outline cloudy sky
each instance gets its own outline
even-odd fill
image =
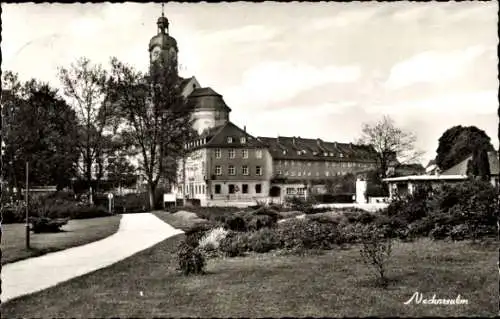
[[[169,3],[165,5],[165,13],[170,22],[170,34],[178,40],[182,76],[196,76],[202,86],[209,86],[222,95],[232,109],[231,120],[239,126],[246,125],[249,132],[255,136],[297,136],[343,142],[353,142],[359,135],[363,122],[375,121],[385,115],[390,115],[400,127],[416,132],[418,139],[418,147],[426,152],[423,163],[435,156],[438,139],[447,128],[456,125],[474,125],[486,131],[497,148],[498,107],[497,24],[498,2],[492,1],[428,3],[405,2],[369,3],[247,3],[189,4]],[[112,55],[145,71],[148,65],[148,41],[156,32],[156,20],[161,13],[161,4],[94,4],[2,4],[2,70],[17,71],[23,81],[33,77],[61,87],[56,75],[57,66],[68,65],[78,57],[85,56],[95,62],[107,65]]]

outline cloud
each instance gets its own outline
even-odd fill
[[[467,92],[456,92],[425,99],[409,101],[385,105],[372,106],[368,111],[387,114],[391,114],[398,113],[408,115],[416,115],[421,116],[425,115],[433,117],[437,115],[446,115],[452,113],[456,114],[460,113],[465,114],[495,114],[498,107],[498,90],[483,90],[485,91]]]
[[[374,15],[380,11],[382,7],[378,6],[366,6],[362,8],[350,8],[350,9],[338,12],[337,14],[326,18],[316,19],[314,20],[306,27],[318,31],[323,30],[331,28],[337,28],[341,27],[352,26],[369,21]]]
[[[76,37],[91,37],[96,35],[97,31],[102,28],[104,22],[100,19],[96,18],[83,17],[75,20],[72,22],[69,28],[72,35]]]
[[[360,77],[361,71],[359,66],[327,66],[323,68],[318,68],[305,64],[300,64],[291,62],[272,61],[259,64],[248,70],[243,75],[241,85],[227,90],[225,95],[229,98],[250,103],[256,103],[269,104],[290,99],[302,91],[327,83],[333,83],[354,82]]]
[[[392,67],[389,78],[385,84],[388,89],[396,89],[416,83],[423,82],[436,83],[448,81],[457,77],[473,62],[487,50],[484,46],[472,46],[462,50],[457,50],[448,52],[432,51],[426,51],[418,54],[402,62],[398,63]]]
[[[234,43],[257,42],[270,40],[279,35],[280,31],[279,28],[261,25],[248,25],[243,27],[233,29],[216,31],[217,32],[207,33],[200,37],[204,42],[213,44],[216,43],[226,43],[224,44]]]

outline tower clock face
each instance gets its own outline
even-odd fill
[[[159,47],[155,47],[152,51],[151,56],[151,60],[154,61],[158,60],[160,57],[161,52],[161,48]]]

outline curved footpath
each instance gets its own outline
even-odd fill
[[[1,272],[2,284],[1,302],[3,303],[11,299],[45,289],[71,279],[99,269],[107,267],[132,255],[148,248],[168,238],[183,232],[167,224],[151,213],[140,213],[136,214],[123,214],[118,231],[114,234],[101,240],[84,245],[9,264],[4,265]]]

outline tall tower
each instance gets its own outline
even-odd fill
[[[151,38],[149,44],[150,64],[158,63],[163,60],[174,65],[177,72],[178,66],[177,58],[178,54],[178,50],[177,43],[175,39],[169,35],[169,23],[168,19],[164,15],[164,4],[162,4],[162,15],[158,19],[157,24],[158,28],[157,31],[157,35]]]

